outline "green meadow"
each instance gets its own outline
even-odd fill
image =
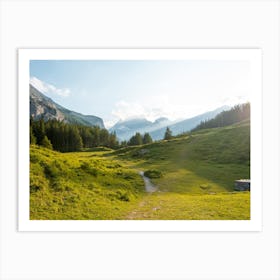
[[[30,219],[37,220],[127,220],[131,219],[172,220],[250,220],[250,192],[234,192],[234,181],[241,178],[250,178],[250,121],[244,121],[237,124],[221,128],[205,129],[175,137],[170,140],[164,140],[145,145],[128,147],[116,150],[105,148],[99,148],[77,152],[60,153],[34,145],[30,145]],[[144,173],[156,188],[156,192],[146,192],[143,179],[139,174],[140,170]]]

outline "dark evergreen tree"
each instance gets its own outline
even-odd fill
[[[43,140],[41,141],[41,145],[44,147],[52,150],[53,148],[51,143],[47,136],[44,136]]]
[[[152,138],[149,133],[145,133],[143,137],[143,144],[149,144],[153,142]]]
[[[33,122],[33,131],[35,138],[36,136],[37,144],[41,145],[42,144],[42,140],[43,140],[46,134],[45,131],[45,123],[43,119],[42,117],[39,121]]]
[[[117,140],[116,133],[114,132],[109,134],[108,145],[110,148],[117,148],[119,144]]]
[[[36,138],[33,132],[33,129],[31,125],[30,128],[30,144],[36,144]]]
[[[67,151],[80,151],[83,146],[82,139],[76,126],[68,126],[68,137],[66,138],[67,142],[66,147],[67,145]]]
[[[92,145],[92,136],[90,127],[81,126],[77,129],[79,129],[79,132],[82,139],[84,149],[85,148],[90,148]]]
[[[142,145],[142,143],[143,143],[141,134],[138,132],[133,136],[131,137],[128,143],[128,145],[132,146],[137,145]]]
[[[92,137],[91,140],[91,147],[96,147],[100,146],[100,128],[96,126],[97,127],[93,127],[91,130]]]
[[[108,147],[109,145],[109,132],[105,129],[101,129],[99,134],[100,146],[103,146]]]
[[[164,140],[170,140],[172,137],[172,132],[169,127],[167,127],[164,135]]]

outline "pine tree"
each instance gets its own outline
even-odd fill
[[[45,134],[46,136],[45,129],[45,123],[42,117],[40,120],[35,122],[31,121],[32,125],[33,128],[32,128],[35,138],[36,136],[37,143],[38,145],[42,145],[42,139],[43,141]]]
[[[143,144],[148,144],[153,142],[152,138],[149,133],[145,133],[143,137]]]
[[[77,128],[78,127],[72,126],[68,126],[69,130],[68,132],[68,136],[66,140],[67,140],[68,144],[68,151],[80,151],[83,146],[82,139]]]
[[[30,126],[30,144],[36,144],[36,138],[33,132],[32,126]]]
[[[108,145],[110,148],[116,148],[118,145],[117,136],[116,138],[116,133],[114,132],[109,134]]]
[[[41,145],[44,147],[52,150],[53,148],[51,143],[47,136],[44,136],[43,140],[41,141]]]
[[[135,135],[131,137],[128,142],[128,145],[131,146],[138,145],[136,143],[136,139]]]
[[[91,142],[91,147],[96,147],[100,146],[100,128],[96,126],[94,127],[93,127],[91,131],[92,135]]]
[[[142,143],[143,143],[141,134],[138,132],[133,136],[131,137],[128,143],[128,145],[132,146],[137,145],[142,145]]]
[[[138,132],[135,134],[136,140],[136,145],[142,145],[142,143],[143,143],[141,134]]]
[[[172,132],[169,128],[168,126],[166,129],[166,131],[164,136],[164,140],[170,140],[172,137]]]

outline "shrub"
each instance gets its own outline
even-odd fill
[[[117,198],[118,199],[122,201],[128,202],[132,199],[131,198],[128,192],[127,191],[119,190],[116,192]]]
[[[148,170],[144,172],[144,176],[154,179],[152,178],[161,178],[163,176],[161,171],[153,169],[154,170]]]
[[[55,181],[51,182],[50,187],[55,191],[60,192],[65,190],[66,188],[60,180],[53,180]]]
[[[123,173],[122,176],[124,179],[129,180],[134,180],[136,176],[135,175],[134,173],[130,173],[126,172],[127,173]]]
[[[39,162],[39,157],[38,156],[34,154],[30,154],[30,161],[31,163],[35,163]]]
[[[46,176],[47,177],[52,179],[56,178],[59,174],[59,172],[58,168],[54,165],[45,165],[44,171]]]
[[[96,177],[98,174],[98,169],[97,169],[93,167],[87,162],[83,162],[80,167],[81,169],[87,173]]]
[[[32,174],[30,177],[30,193],[34,193],[42,190],[46,188],[47,186],[47,181],[42,177]]]

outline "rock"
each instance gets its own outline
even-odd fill
[[[148,149],[142,149],[138,151],[139,156],[140,155],[144,155],[150,152],[149,151]]]

